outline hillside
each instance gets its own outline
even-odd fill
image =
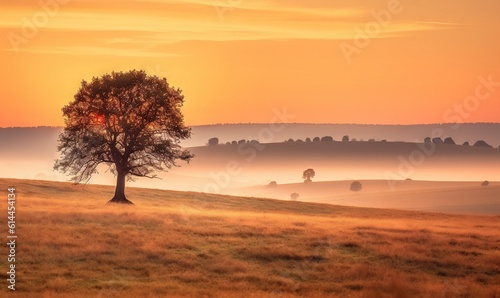
[[[488,187],[481,186],[481,182],[453,182],[431,181],[404,181],[361,180],[363,189],[358,192],[351,191],[350,186],[353,181],[340,181],[282,184],[272,187],[268,185],[240,188],[227,189],[225,193],[233,195],[241,195],[250,194],[254,196],[279,199],[289,200],[292,193],[299,193],[298,201],[326,203],[336,205],[381,208],[392,208],[396,209],[428,211],[461,214],[481,214],[500,215],[500,182],[491,182]]]
[[[70,184],[43,181],[0,179],[0,188],[16,187],[19,256],[16,264],[18,281],[16,297],[298,297],[498,297],[500,293],[500,256],[499,217],[451,215],[383,209],[358,208],[319,204],[146,189],[130,188],[126,191],[135,206],[118,206],[104,204],[112,195],[113,187],[96,185],[76,186]],[[0,258],[0,267],[7,268],[6,258]],[[7,287],[1,287],[0,296],[6,296]],[[7,201],[2,199],[1,208],[5,211]],[[0,218],[0,224],[6,227],[5,216]]]

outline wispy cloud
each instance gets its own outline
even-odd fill
[[[65,55],[88,56],[102,56],[125,57],[171,57],[178,56],[177,54],[160,52],[151,51],[146,49],[129,49],[109,47],[80,47],[76,46],[58,47],[45,46],[43,47],[38,47],[33,47],[25,48],[17,50],[20,52],[42,54]],[[9,51],[13,51],[12,49],[6,49]]]
[[[149,51],[150,46],[186,41],[278,40],[305,39],[312,40],[332,40],[351,39],[355,37],[355,28],[362,28],[366,23],[369,11],[354,7],[337,7],[333,4],[319,8],[307,7],[296,5],[285,5],[280,1],[241,1],[235,9],[234,17],[222,22],[215,13],[213,1],[192,0],[186,1],[170,1],[150,0],[120,1],[120,9],[111,10],[112,5],[117,5],[119,1],[100,2],[95,1],[79,2],[75,0],[75,4],[62,7],[56,16],[52,17],[42,30],[72,34],[78,38],[80,32],[108,32],[107,36],[101,36],[98,40],[83,36],[67,45],[59,39],[52,44],[28,47],[23,51],[28,52],[68,54],[116,55],[129,56],[141,55],[148,56],[161,56],[165,54]],[[419,31],[441,30],[453,28],[456,24],[433,22],[420,22],[400,20],[383,30],[376,38],[388,38]],[[25,20],[30,20],[36,8],[10,4],[10,8],[0,11],[0,27],[11,32],[20,32]],[[127,44],[129,48],[114,49],[113,44]]]

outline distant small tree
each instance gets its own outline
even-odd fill
[[[362,190],[362,185],[359,181],[355,181],[351,183],[350,189],[351,191],[358,192]]]
[[[244,139],[240,140],[236,143],[239,144],[246,144],[246,140]]]
[[[330,136],[325,136],[321,138],[321,142],[332,142],[333,140],[334,139]]]
[[[277,187],[277,182],[276,181],[272,181],[267,185],[270,187]]]
[[[342,138],[342,142],[349,142],[349,137],[350,136],[346,135]]]
[[[238,142],[234,140],[234,141],[231,142],[231,145],[237,145],[238,143]]]
[[[469,142],[467,141],[463,143],[463,146],[470,146]]]
[[[293,143],[294,141],[291,137],[290,140],[289,138],[287,142]]]
[[[308,136],[306,139],[306,142],[312,142],[312,141]]]
[[[313,169],[309,168],[303,172],[303,176],[302,179],[305,179],[304,183],[308,183],[313,181],[311,179],[315,177],[315,171]]]
[[[208,140],[208,146],[215,146],[219,144],[219,139],[215,137]]]
[[[450,137],[447,137],[444,141],[445,144],[456,145],[455,141]]]
[[[290,198],[292,201],[296,201],[299,197],[299,194],[294,192],[294,194],[293,192],[290,196]]]
[[[437,137],[435,138],[433,138],[432,141],[434,144],[442,144],[443,142],[443,140],[441,138]]]
[[[484,188],[485,187],[489,186],[490,182],[489,184],[489,181],[485,181],[481,184]]]
[[[351,141],[352,142],[356,142],[359,141],[355,138],[352,138]]]
[[[424,140],[424,143],[427,144],[431,144],[432,142],[431,138],[430,137],[426,137]]]
[[[227,143],[226,141],[226,145],[231,145],[231,142],[228,141]]]
[[[492,146],[488,144],[483,140],[481,140],[477,141],[474,145],[476,147],[482,147],[489,148],[493,148]]]
[[[375,142],[375,139],[369,139],[368,142]]]
[[[313,140],[313,142],[320,142],[320,138],[318,137],[314,137]]]

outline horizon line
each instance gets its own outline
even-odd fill
[[[454,122],[432,123],[424,123],[402,124],[392,124],[370,123],[332,123],[334,122],[326,123],[319,123],[297,122],[290,122],[286,123],[280,123],[287,125],[349,125],[372,126],[418,126],[441,125],[448,125],[481,124],[500,124],[500,122]],[[186,125],[189,127],[198,127],[213,126],[236,125],[266,125],[275,124],[277,123],[265,122],[247,122],[245,123],[242,122],[238,123],[220,123],[206,124]],[[0,129],[30,128],[64,128],[64,126],[38,125],[36,126],[12,126],[0,127]]]

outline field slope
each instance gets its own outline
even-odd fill
[[[354,192],[349,189],[352,181],[327,181],[307,183],[281,184],[272,187],[268,185],[230,189],[226,190],[226,194],[233,195],[238,195],[242,194],[268,198],[289,200],[291,192],[300,194],[299,200],[306,202],[327,203],[337,205],[377,208],[387,208],[461,214],[471,214],[500,215],[500,182],[491,182],[488,187],[481,186],[481,182],[427,181],[395,181],[373,180],[361,180],[363,188],[360,192]]]
[[[15,297],[500,297],[500,216],[469,216],[337,206],[333,205],[145,189],[128,189],[128,196],[135,206],[117,206],[104,203],[112,196],[113,188],[106,186],[76,186],[66,183],[26,180],[0,179],[0,188],[4,194],[0,208],[6,210],[7,187],[16,187],[18,233],[17,270],[17,289]],[[5,297],[8,293],[6,281],[7,248],[4,244],[0,250],[1,281],[0,296]],[[1,231],[5,236],[7,215],[0,217]]]

